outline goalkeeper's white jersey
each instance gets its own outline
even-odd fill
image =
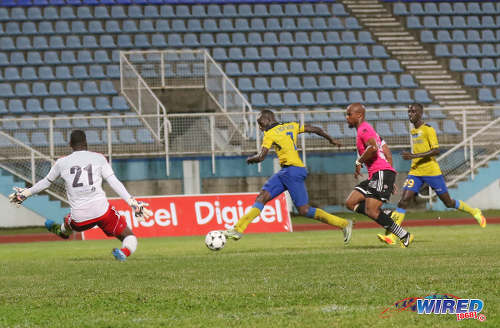
[[[71,208],[71,216],[74,221],[79,222],[84,221],[102,216],[108,210],[109,204],[105,193],[102,188],[102,180],[114,175],[112,168],[103,155],[98,153],[83,150],[81,151],[76,151],[65,157],[58,159],[46,178],[52,183],[60,176],[64,179],[66,188],[67,195]]]

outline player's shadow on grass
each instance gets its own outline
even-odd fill
[[[392,247],[388,245],[387,246],[383,245],[360,245],[356,246],[350,245],[344,248],[347,250],[352,249],[388,249]]]

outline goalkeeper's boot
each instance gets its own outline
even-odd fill
[[[114,248],[112,251],[112,253],[116,260],[122,262],[126,261],[127,257],[119,248]]]
[[[233,229],[229,229],[229,230],[222,231],[222,232],[227,239],[231,239],[237,241],[237,240],[241,239],[242,235],[243,234]]]
[[[486,226],[486,220],[482,213],[482,211],[478,208],[476,208],[473,215],[476,220],[480,226],[480,227],[485,228]]]
[[[45,222],[45,226],[47,229],[49,231],[59,236],[64,239],[68,239],[70,235],[71,234],[64,233],[62,232],[60,224],[59,224],[52,220],[48,219]]]
[[[353,220],[349,219],[347,219],[348,223],[346,227],[342,229],[343,234],[344,238],[344,245],[346,246],[349,244],[352,237],[352,233],[354,222]]]
[[[400,239],[400,244],[402,248],[408,248],[411,243],[412,243],[414,239],[414,235],[408,232],[404,237]]]

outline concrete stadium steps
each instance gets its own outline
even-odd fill
[[[51,200],[49,196],[43,193],[29,198],[22,205],[31,210],[46,218],[49,218],[57,222],[62,222],[64,216],[69,213],[69,208],[62,206],[62,202],[55,200]],[[6,196],[6,197],[13,192],[12,187],[16,186],[25,188],[27,186],[25,182],[16,178],[7,171],[0,168],[0,193]]]

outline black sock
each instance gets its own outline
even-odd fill
[[[355,212],[365,215],[366,215],[365,210],[365,201],[363,201],[359,203],[355,210]]]
[[[384,211],[380,211],[380,213],[378,217],[375,221],[385,228],[387,230],[388,230],[400,238],[400,239],[405,237],[407,235],[407,231],[393,221],[388,214],[384,213]]]

